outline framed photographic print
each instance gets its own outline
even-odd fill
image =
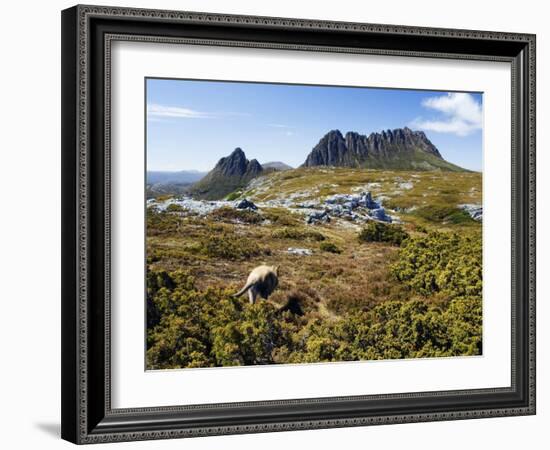
[[[535,414],[535,35],[89,6],[76,6],[62,12],[62,188],[63,192],[62,369],[62,437],[75,444]]]

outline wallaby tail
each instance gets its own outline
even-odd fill
[[[253,283],[247,283],[240,291],[232,295],[232,297],[238,297],[245,293],[247,291],[252,287]]]

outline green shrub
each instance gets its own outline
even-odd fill
[[[215,220],[226,222],[238,222],[250,224],[257,224],[263,221],[263,217],[258,213],[254,211],[237,209],[229,207],[223,207],[215,210],[210,213],[210,217]]]
[[[162,272],[148,272],[148,322],[147,345],[147,366],[151,369],[164,369],[169,368],[264,364],[272,363],[272,353],[274,348],[280,344],[279,340],[281,335],[279,323],[276,316],[276,308],[266,302],[260,302],[254,305],[248,305],[245,299],[233,299],[229,291],[217,289],[208,289],[204,291],[197,291],[194,286],[194,280],[183,272],[166,273]],[[154,309],[159,317],[155,324],[149,324],[150,309]]]
[[[235,233],[227,232],[221,232],[214,234],[210,234],[200,240],[197,250],[206,256],[213,258],[222,258],[232,260],[240,260],[264,254],[270,254],[269,249],[261,247],[253,240],[245,238]]]
[[[183,212],[184,210],[181,205],[174,203],[170,203],[166,208],[166,212]]]
[[[272,208],[270,209],[266,209],[262,211],[265,219],[270,221],[275,225],[286,227],[301,225],[303,221],[298,219],[298,218],[287,210],[283,208]]]
[[[413,214],[426,220],[431,222],[442,223],[462,224],[475,222],[466,211],[452,206],[430,205],[428,206],[423,206],[413,211]]]
[[[260,301],[251,306],[244,297],[232,298],[234,290],[213,288],[198,291],[193,277],[184,271],[149,270],[147,274],[147,368],[152,369],[316,362],[477,355],[482,353],[482,303],[480,295],[461,295],[464,290],[456,289],[456,294],[444,305],[437,306],[421,298],[405,301],[385,301],[368,309],[343,312],[341,316],[325,319],[316,314],[315,300],[302,293],[291,294],[300,308],[278,308],[270,302]]]
[[[420,233],[428,233],[428,232],[427,228],[421,225],[417,224],[415,224],[414,230]]]
[[[156,208],[150,207],[146,211],[146,217],[147,235],[148,237],[152,236],[167,235],[173,234],[178,232],[180,228],[182,218],[178,215],[172,214],[166,211],[161,211]]]
[[[317,231],[309,230],[305,230],[297,228],[283,228],[283,229],[272,231],[272,237],[276,239],[287,239],[304,240],[321,241],[325,240],[325,236],[321,233]]]
[[[481,298],[456,298],[447,310],[438,309],[421,300],[401,302],[396,300],[383,303],[369,311],[346,315],[340,320],[328,322],[317,320],[310,322],[299,334],[303,345],[294,348],[287,357],[294,362],[307,362],[391,359],[468,355],[480,355],[482,350],[481,307]]]
[[[226,200],[229,201],[233,201],[237,199],[241,196],[242,192],[240,191],[234,191],[226,196]]]
[[[386,223],[370,221],[360,232],[358,238],[360,242],[387,242],[396,245],[401,245],[402,242],[409,237],[408,233],[403,230],[400,226]]]
[[[343,251],[333,243],[329,242],[322,242],[320,245],[320,250],[323,251],[332,253],[339,254]]]
[[[434,232],[424,236],[410,239],[404,243],[400,251],[398,261],[391,266],[390,270],[397,279],[405,283],[413,290],[422,295],[431,296],[440,292],[450,297],[461,296],[481,296],[482,290],[482,245],[480,233],[464,234]]]

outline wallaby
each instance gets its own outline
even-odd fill
[[[258,295],[266,300],[273,292],[278,284],[278,266],[270,266],[262,265],[253,269],[249,275],[246,284],[240,291],[233,295],[234,297],[238,297],[248,291],[249,300],[251,304],[254,304]]]

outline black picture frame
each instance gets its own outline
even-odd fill
[[[62,437],[77,444],[352,426],[535,414],[535,35],[524,34],[263,17],[242,16],[79,5],[62,11]],[[138,40],[160,42],[194,42],[198,44],[304,50],[498,61],[509,61],[512,67],[512,237],[512,382],[510,387],[501,388],[307,399],[294,399],[246,403],[123,409],[112,409],[110,398],[110,209],[109,85],[110,43],[114,40]]]

